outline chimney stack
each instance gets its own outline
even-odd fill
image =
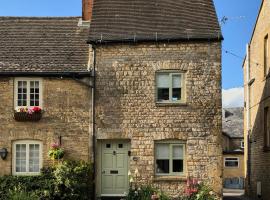
[[[93,1],[95,0],[82,0],[82,20],[85,21],[90,21],[92,17]]]

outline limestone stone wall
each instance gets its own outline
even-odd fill
[[[96,121],[97,139],[131,139],[131,149],[130,170],[134,171],[137,167],[140,173],[139,182],[144,183],[153,183],[172,195],[182,193],[185,185],[185,181],[188,176],[198,178],[206,181],[220,194],[222,186],[222,148],[221,119],[222,115],[221,106],[221,44],[217,42],[189,42],[185,43],[129,44],[100,45],[96,46]],[[184,177],[165,177],[159,178],[155,177],[154,156],[154,142],[160,140],[179,140],[186,143],[186,173]],[[155,102],[155,73],[159,70],[175,70],[186,71],[186,104],[178,105],[160,105]],[[132,157],[138,157],[137,161],[133,161]]]
[[[47,166],[51,162],[48,157],[48,151],[51,143],[57,140],[60,135],[62,138],[62,145],[66,153],[65,158],[89,160],[90,156],[89,147],[89,131],[91,111],[90,98],[90,88],[72,79],[43,78],[43,105],[44,113],[41,120],[37,122],[18,122],[13,119],[14,107],[14,78],[0,78],[0,124],[0,148],[7,148],[9,153],[7,159],[5,160],[0,159],[0,175],[11,174],[12,170],[12,145],[13,141],[22,140],[40,140],[43,144],[43,166]]]
[[[250,94],[249,103],[249,107],[246,106],[244,113],[244,120],[245,152],[245,164],[249,158],[250,164],[245,167],[247,191],[253,199],[259,199],[257,196],[257,183],[261,182],[262,190],[262,199],[270,199],[270,173],[268,169],[270,164],[270,153],[269,149],[265,148],[264,121],[264,107],[270,107],[270,77],[266,78],[264,75],[264,39],[267,34],[270,39],[270,12],[269,13],[270,5],[270,0],[264,0],[261,8],[252,39],[250,43],[250,75],[249,80],[255,80],[250,86],[248,85],[247,68],[247,60],[245,61],[243,69],[245,84],[244,83],[245,97],[245,102],[248,102],[248,89]],[[247,128],[247,118],[248,112],[250,117],[250,126]],[[269,49],[268,51],[268,71],[270,68]],[[248,136],[251,140],[248,144]],[[268,38],[268,48],[270,43]],[[251,135],[248,135],[249,131]]]

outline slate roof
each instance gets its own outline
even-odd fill
[[[97,0],[99,1],[94,1],[93,12],[89,37],[89,43],[110,42],[143,41],[168,41],[177,40],[200,39],[215,39],[220,40],[222,37],[214,5],[212,0]]]
[[[76,25],[78,25],[79,17],[0,17],[0,73],[5,72],[82,72],[87,71],[88,55],[88,49],[87,40],[89,29],[87,28],[81,28]]]
[[[243,108],[241,107],[237,108],[225,108],[223,109],[222,126],[222,132],[229,136],[231,138],[243,138],[244,136],[243,117]]]

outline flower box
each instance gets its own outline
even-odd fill
[[[14,115],[14,119],[17,121],[22,121],[20,122],[27,121],[38,121],[42,118],[42,114],[41,112],[37,113],[34,113],[30,114],[26,112],[15,112]]]
[[[26,121],[39,121],[42,117],[42,113],[40,108],[39,107],[35,107],[33,108],[21,108],[17,111],[14,112],[14,119],[17,121],[23,122]]]

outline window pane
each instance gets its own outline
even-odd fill
[[[173,172],[183,172],[183,160],[173,160]]]
[[[160,88],[169,88],[170,86],[170,79],[169,74],[158,74],[157,77],[157,87]]]
[[[30,81],[30,106],[39,106],[39,81]]]
[[[169,88],[158,88],[158,101],[169,100]]]
[[[15,160],[16,164],[16,172],[26,172],[26,144],[17,144],[16,147],[16,153],[15,158],[16,156]]]
[[[29,147],[29,172],[39,172],[39,151],[40,145],[38,144],[30,144]]]
[[[181,100],[181,88],[174,88],[172,89],[173,93],[172,96],[172,100],[175,101]]]
[[[174,75],[173,74],[172,79],[173,85],[172,83],[173,88],[181,88],[182,87],[181,84],[181,75],[180,74],[178,75]]]
[[[168,159],[169,157],[169,145],[167,144],[156,144],[156,158],[159,159],[165,159],[163,158]]]
[[[27,106],[26,102],[27,94],[27,82],[25,81],[18,81],[17,99],[17,102],[18,106]]]
[[[226,167],[238,167],[238,161],[226,161],[225,164]]]
[[[178,158],[183,159],[183,146],[173,146],[173,158]]]
[[[169,159],[163,160],[159,159],[157,160],[156,161],[156,172],[159,173],[169,173]]]

